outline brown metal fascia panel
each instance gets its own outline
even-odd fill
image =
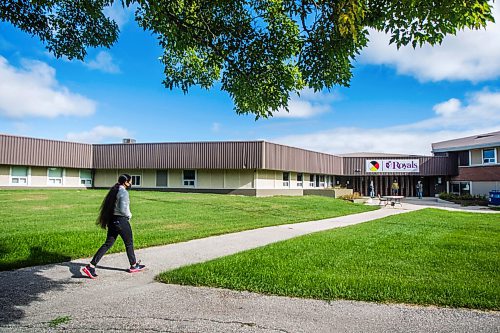
[[[0,135],[0,164],[9,165],[43,166],[50,167],[83,168],[92,168],[92,145],[79,143],[41,139],[4,135]]]
[[[454,159],[447,157],[424,156],[400,158],[394,158],[397,159],[406,160],[418,159],[420,166],[420,173],[372,173],[366,172],[365,160],[376,159],[380,160],[389,159],[386,157],[375,157],[343,157],[343,175],[355,176],[400,175],[410,175],[431,176],[435,175],[437,176],[456,175],[457,173],[455,166]]]
[[[265,163],[263,163],[263,169],[274,170],[326,174],[340,174],[342,167],[341,165],[342,161],[341,157],[333,155],[305,150],[298,148],[265,142]]]
[[[94,168],[113,169],[123,168],[144,169],[242,169],[247,168],[255,169],[259,167],[261,162],[261,147],[260,142],[205,142],[183,143],[161,143],[137,144],[94,145]]]
[[[460,151],[456,152],[453,152],[449,153],[450,156],[456,158],[457,160],[457,165],[462,166],[468,166],[470,163],[470,158],[469,151]]]
[[[437,176],[449,176],[456,175],[458,171],[457,160],[456,156],[454,157],[447,157],[442,156],[438,157],[420,157],[420,175]]]

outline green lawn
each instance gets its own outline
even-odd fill
[[[367,211],[375,208],[350,203],[345,201],[316,196],[259,198],[239,196],[136,191],[132,191],[130,195],[133,218],[131,222],[134,232],[134,241],[137,249],[156,245],[167,244],[226,233],[268,226],[334,217]],[[4,270],[40,264],[60,262],[76,258],[92,256],[105,239],[105,231],[95,225],[98,209],[107,191],[99,190],[0,190],[0,270]],[[125,250],[123,244],[119,239],[109,253]]]
[[[185,267],[161,274],[158,279],[167,283],[211,286],[279,295],[329,300],[344,299],[383,302],[394,302],[500,310],[500,214],[480,214],[442,211],[433,209],[427,209],[342,228],[309,235],[204,263]]]

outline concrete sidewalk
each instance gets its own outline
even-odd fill
[[[92,330],[100,331],[175,332],[406,332],[500,332],[500,313],[437,308],[341,301],[330,302],[269,296],[218,289],[168,285],[153,281],[155,276],[160,272],[186,265],[201,262],[310,233],[360,223],[426,207],[403,204],[402,208],[387,208],[365,213],[324,220],[264,228],[135,251],[138,257],[148,265],[148,270],[135,274],[126,274],[127,261],[125,253],[106,255],[98,267],[99,279],[91,280],[82,276],[79,270],[89,259],[53,265],[33,267],[7,272],[0,272],[0,331],[12,332],[67,331],[82,332]],[[70,321],[53,328],[49,328],[49,321],[68,316]]]
[[[442,209],[452,211],[458,211],[475,212],[496,214],[500,212],[491,209],[487,206],[463,206],[447,201],[434,197],[426,197],[419,199],[416,197],[410,197],[403,199],[403,203],[420,206],[425,206],[425,207]]]

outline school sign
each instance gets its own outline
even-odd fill
[[[383,172],[388,173],[395,172],[393,173],[408,172],[419,172],[419,162],[418,158],[413,160],[366,160],[366,172],[371,173],[381,173]]]

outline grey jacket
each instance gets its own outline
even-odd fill
[[[123,185],[120,185],[117,195],[117,197],[114,210],[114,215],[123,216],[130,218],[132,217],[132,214],[130,210],[130,203],[129,194],[128,192]]]

